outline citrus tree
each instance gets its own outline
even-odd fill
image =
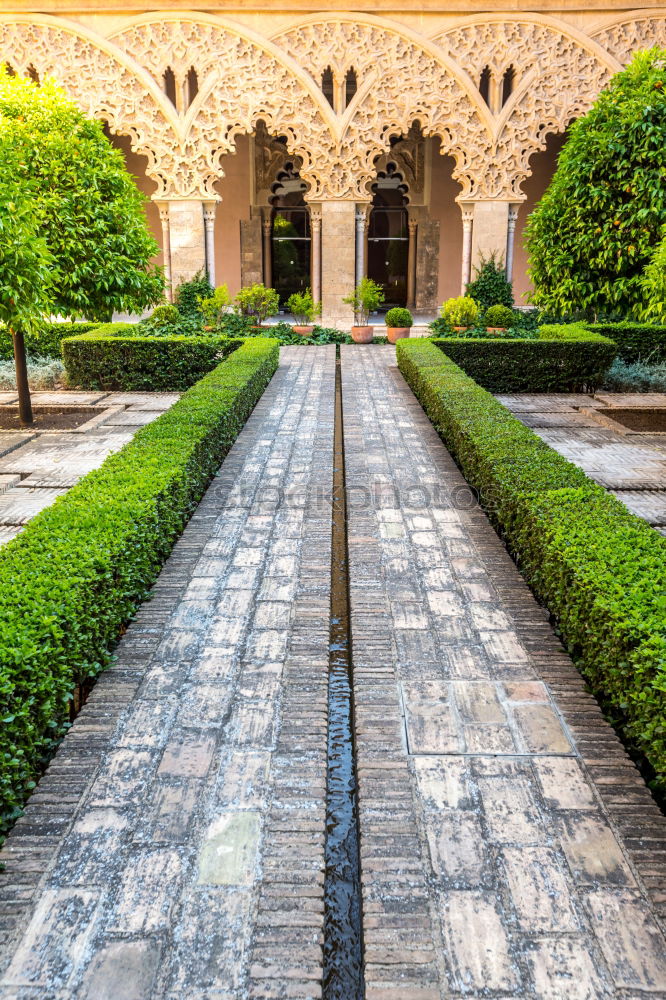
[[[645,270],[642,285],[645,298],[640,315],[641,319],[651,322],[666,324],[666,233],[663,239],[657,246]]]
[[[143,198],[125,167],[121,152],[115,150],[105,135],[101,123],[88,119],[51,80],[40,85],[10,74],[0,66],[0,163],[14,163],[13,180],[24,196],[14,201],[26,208],[22,222],[43,240],[53,268],[50,284],[48,311],[55,315],[104,321],[115,311],[139,312],[163,297],[163,273],[151,262],[159,248],[148,231]],[[26,329],[28,308],[33,325],[48,314],[45,301],[23,301],[17,277],[8,269],[2,279],[4,284],[16,288],[14,299],[23,312],[19,327]]]
[[[661,238],[662,225],[666,222],[666,51],[654,49],[637,54],[627,68],[613,78],[608,88],[602,92],[588,113],[570,127],[569,135],[550,186],[527,222],[527,245],[530,261],[529,273],[534,285],[533,301],[540,307],[560,315],[575,312],[591,317],[600,315],[639,316],[644,298],[642,274]]]

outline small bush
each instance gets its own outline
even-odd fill
[[[388,310],[385,317],[385,323],[387,327],[396,328],[411,328],[413,325],[413,318],[411,312],[405,308],[394,307]]]
[[[492,305],[486,312],[485,317],[486,327],[492,327],[506,329],[510,328],[514,322],[514,310],[501,304]]]
[[[29,388],[34,391],[55,389],[65,382],[65,370],[61,360],[48,358],[27,358]],[[0,390],[6,391],[11,390],[16,390],[16,376],[15,365],[13,361],[0,361]]]
[[[666,392],[666,364],[650,365],[639,362],[627,363],[618,358],[613,363],[604,376],[602,388],[607,391],[620,393],[625,392]]]
[[[441,305],[441,316],[451,327],[469,327],[476,323],[479,316],[479,308],[475,300],[467,295],[454,298],[450,298]]]
[[[73,687],[87,678],[93,677],[108,664],[111,650],[123,626],[144,597],[207,486],[271,378],[278,364],[278,345],[270,339],[252,339],[189,391],[166,413],[136,434],[133,440],[27,525],[21,535],[0,549],[0,773],[0,830],[14,821],[44,763],[66,729]]]
[[[463,372],[430,341],[401,340],[396,347],[399,367],[470,484],[476,488],[494,524],[501,530],[533,590],[557,618],[562,637],[584,676],[629,739],[643,752],[656,771],[661,788],[666,787],[666,638],[664,625],[666,608],[666,540],[551,448]]]
[[[312,289],[308,288],[303,292],[297,292],[292,294],[287,301],[287,309],[295,318],[297,325],[301,325],[306,326],[312,324],[317,316],[321,315],[321,303],[314,301],[311,290]]]
[[[226,284],[217,287],[211,296],[200,300],[200,307],[206,325],[212,327],[216,330],[220,329],[229,313],[232,299]]]
[[[61,359],[61,343],[63,339],[76,335],[83,334],[95,329],[100,324],[96,323],[86,323],[54,322],[45,324],[38,334],[24,334],[27,355],[33,359],[44,358]],[[14,358],[12,337],[4,327],[0,326],[0,360],[10,360]]]
[[[279,293],[274,289],[265,287],[262,283],[258,283],[242,289],[237,293],[235,300],[236,308],[241,316],[253,318],[259,326],[266,319],[277,314],[279,310]]]
[[[362,326],[367,325],[370,314],[378,309],[383,303],[385,298],[382,286],[368,277],[363,277],[352,293],[348,296],[343,298],[343,303],[351,305],[353,310],[356,324]]]
[[[64,362],[70,384],[91,390],[146,391],[182,391],[187,389],[218,365],[221,360],[238,346],[240,342],[213,335],[196,337],[164,334],[160,336],[137,336],[135,332],[138,325],[124,324],[106,324],[89,334],[64,340],[62,345]]]
[[[482,311],[496,304],[500,304],[511,308],[514,304],[513,289],[506,277],[505,267],[498,259],[496,254],[491,254],[489,258],[481,261],[481,266],[475,269],[476,276],[474,280],[468,284],[466,294],[477,302]]]
[[[204,270],[200,270],[190,280],[180,283],[175,292],[174,301],[180,315],[184,317],[194,317],[202,321],[203,315],[201,307],[201,301],[210,297],[215,293]]]
[[[150,319],[154,325],[169,326],[173,326],[177,325],[180,319],[180,314],[176,306],[169,304],[162,304],[154,309],[150,317]]]

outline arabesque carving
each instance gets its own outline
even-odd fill
[[[439,136],[442,153],[453,155],[461,202],[485,199],[521,200],[520,184],[530,172],[529,159],[550,132],[563,130],[572,119],[586,110],[613,73],[637,47],[666,42],[666,17],[639,12],[596,29],[593,37],[547,15],[475,16],[429,39],[384,18],[344,14],[306,18],[269,38],[210,14],[144,14],[106,38],[76,23],[41,14],[0,16],[0,54],[21,73],[33,66],[40,76],[52,75],[87,112],[108,121],[113,131],[129,135],[134,149],[148,158],[147,174],[157,183],[156,198],[216,198],[214,184],[223,173],[223,157],[234,151],[236,135],[253,132],[261,122],[270,136],[283,136],[290,156],[299,157],[301,177],[309,183],[308,200],[317,202],[329,199],[369,200],[369,185],[391,148],[391,136],[407,136],[417,122],[423,136]],[[510,65],[515,70],[513,92],[502,108],[492,113],[478,92],[479,76],[486,65],[499,77]],[[321,74],[330,66],[340,79],[353,66],[358,88],[348,107],[335,113],[321,91]],[[190,107],[175,109],[164,93],[164,71],[169,66],[180,84],[193,68],[200,88]]]

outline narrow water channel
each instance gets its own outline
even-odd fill
[[[353,734],[352,671],[349,622],[348,568],[342,399],[339,357],[336,368],[332,550],[331,615],[329,658],[327,797],[323,1000],[363,1000],[364,992],[362,950],[360,876],[356,770]]]

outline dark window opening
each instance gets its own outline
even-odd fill
[[[177,107],[176,86],[175,76],[171,67],[167,67],[163,74],[164,88],[166,95],[175,107]]]
[[[489,96],[491,72],[489,67],[485,67],[481,74],[479,85],[479,91],[484,101],[489,105]]]
[[[187,77],[187,85],[188,99],[190,106],[195,98],[199,90],[197,71],[192,67],[188,72]]]
[[[323,71],[321,85],[322,91],[331,106],[334,107],[334,82],[332,69],[328,67]]]
[[[347,71],[345,82],[345,107],[348,107],[356,93],[358,88],[357,81],[357,77],[354,69],[352,68]]]
[[[506,70],[503,77],[502,92],[502,106],[504,106],[511,95],[514,87],[515,73],[513,66],[509,66]]]

